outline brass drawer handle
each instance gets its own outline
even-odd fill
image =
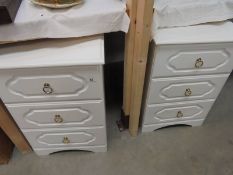
[[[63,123],[63,118],[59,115],[55,115],[54,119],[55,123]]]
[[[44,83],[43,92],[46,94],[52,94],[53,93],[53,89],[50,85],[49,83]]]
[[[182,111],[178,111],[177,114],[177,118],[182,118],[183,116],[183,115]]]
[[[202,58],[198,58],[195,63],[195,68],[201,68],[204,64],[204,60],[203,62]]]
[[[188,88],[185,90],[185,94],[183,95],[187,96],[191,96],[192,94],[192,92],[190,88]]]
[[[63,140],[64,145],[65,144],[69,144],[70,142],[69,138],[68,137],[64,137]]]

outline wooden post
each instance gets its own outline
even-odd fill
[[[129,125],[129,129],[130,133],[132,136],[136,136],[138,132],[140,114],[141,110],[142,97],[143,93],[145,75],[147,60],[149,45],[150,40],[151,36],[151,27],[153,15],[153,10],[154,0],[140,0],[138,1],[137,10],[137,15],[136,34],[134,50],[135,50],[134,55],[133,71],[132,78],[131,102],[130,118]]]
[[[125,117],[129,117],[130,112],[131,98],[131,94],[132,76],[133,64],[134,54],[135,34],[136,26],[137,6],[137,0],[127,0],[127,8],[128,14],[130,18],[130,25],[128,33],[126,34],[125,45],[125,49],[124,68],[124,81],[123,100],[123,109],[124,115]]]
[[[13,144],[1,129],[0,127],[0,164],[7,164],[9,161],[11,157],[13,150],[14,146]]]
[[[12,118],[10,114],[1,100],[0,98],[0,126],[5,133],[11,140],[19,150],[23,153],[27,153],[31,151],[31,148],[27,141],[16,124]]]

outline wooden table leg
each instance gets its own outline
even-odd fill
[[[1,100],[0,101],[0,126],[5,133],[15,145],[22,153],[26,153],[31,152],[31,148],[24,136],[21,132],[19,128],[18,127],[10,114]]]

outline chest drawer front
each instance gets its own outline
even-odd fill
[[[229,75],[227,74],[222,74],[224,75],[204,76],[183,77],[173,78],[162,78],[154,79],[151,81],[148,98],[148,104],[154,104],[165,103],[183,101],[197,100],[208,99],[215,99],[218,95],[226,81]]]
[[[42,130],[34,131],[36,130],[30,131],[26,131],[22,130],[25,136],[33,148],[50,148],[65,147],[69,147],[90,146],[95,146],[106,145],[106,132],[105,128],[101,128],[87,129],[89,128],[81,129],[76,129],[72,128],[74,129],[53,130]]]
[[[227,44],[213,45],[210,44],[206,45],[183,45],[163,46],[159,46],[156,50],[155,56],[154,67],[152,74],[153,77],[165,77],[169,76],[190,75],[208,74],[225,73],[229,73],[232,71],[233,61],[233,44]]]
[[[55,68],[48,69],[44,68],[38,69],[22,69],[5,71],[1,71],[0,78],[1,83],[0,85],[1,91],[0,93],[2,98],[5,103],[32,102],[56,101],[67,100],[99,99],[103,99],[103,91],[102,68],[99,66],[81,66],[77,67],[73,67]]]
[[[143,123],[144,125],[170,122],[181,121],[190,120],[203,119],[206,117],[214,102],[214,100],[206,100],[204,101],[198,101],[182,103],[161,104],[159,105],[148,105],[145,110],[144,118]]]
[[[105,110],[103,101],[97,101],[95,102],[89,102],[83,103],[77,102],[55,103],[45,103],[22,105],[7,105],[7,107],[10,112],[18,125],[22,129],[29,129],[52,128],[76,127],[81,127],[88,126],[105,126]]]

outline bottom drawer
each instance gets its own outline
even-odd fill
[[[175,103],[163,104],[152,105],[148,105],[145,110],[143,118],[143,125],[164,123],[168,123],[170,122],[191,120],[204,119],[207,115],[213,104],[215,100],[203,100],[201,101],[180,102]]]
[[[65,147],[67,148],[72,147],[97,146],[106,146],[107,142],[106,141],[106,128],[101,127],[97,128],[77,128],[61,129],[57,130],[55,129],[33,130],[22,130],[25,136],[33,148],[33,149],[42,148],[56,148]]]

